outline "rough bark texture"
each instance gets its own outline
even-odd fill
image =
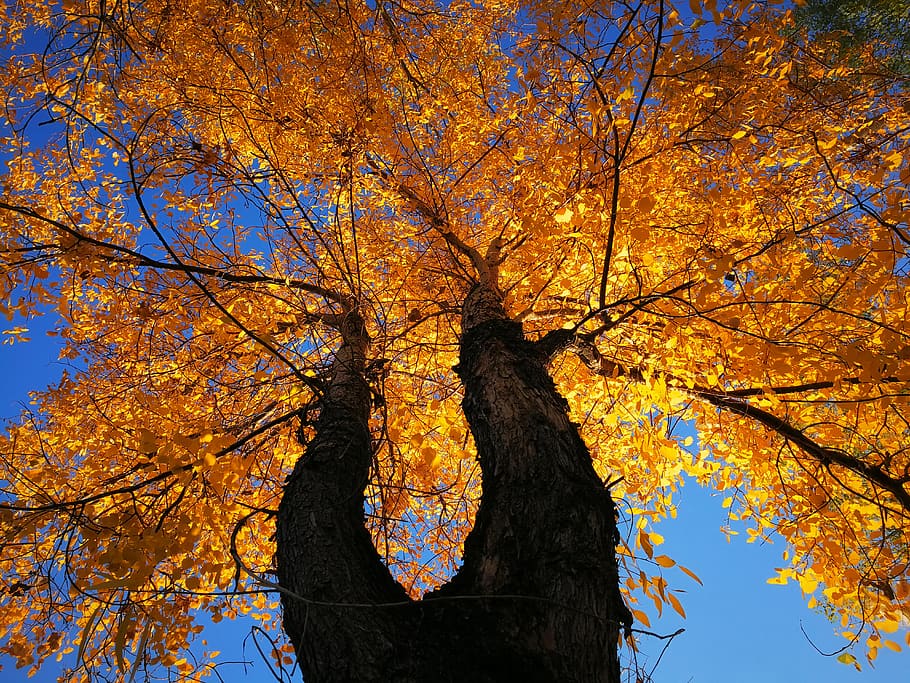
[[[383,565],[364,525],[364,491],[372,459],[371,438],[368,427],[371,393],[362,375],[368,341],[361,322],[353,313],[343,332],[343,343],[334,360],[330,382],[322,402],[315,435],[289,477],[278,512],[276,536],[277,554],[276,559],[279,582],[291,595],[283,594],[285,628],[293,644],[306,682],[396,680],[402,642],[395,608],[346,607],[342,605],[407,602],[409,598]]]
[[[545,370],[545,356],[524,338],[520,324],[508,319],[495,290],[478,286],[466,299],[458,373],[466,390],[463,407],[475,440],[483,479],[483,495],[473,530],[466,540],[462,570],[440,593],[495,595],[504,597],[482,603],[496,627],[497,638],[511,657],[531,662],[541,681],[619,681],[617,646],[621,625],[630,623],[630,615],[619,594],[615,547],[617,540],[614,504],[594,470],[588,450],[568,416],[568,407]]]
[[[464,410],[476,442],[483,479],[483,495],[474,526],[466,541],[462,568],[449,584],[418,602],[411,602],[378,558],[363,524],[363,491],[372,461],[368,428],[369,392],[361,377],[366,349],[366,335],[348,334],[337,356],[331,385],[323,402],[316,435],[288,481],[278,516],[278,580],[292,595],[284,595],[285,627],[295,645],[306,683],[329,681],[575,681],[612,683],[620,681],[617,646],[621,625],[630,621],[617,586],[615,510],[609,494],[594,471],[588,451],[568,415],[568,407],[545,370],[545,356],[523,337],[520,325],[508,319],[494,288],[478,285],[465,300],[459,373],[465,388]]]

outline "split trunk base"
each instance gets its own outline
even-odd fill
[[[619,592],[615,548],[617,538],[614,503],[593,468],[590,455],[568,415],[568,408],[546,371],[546,358],[523,335],[519,324],[508,319],[494,290],[478,286],[466,299],[458,373],[464,385],[463,407],[474,437],[482,473],[483,493],[473,529],[466,539],[461,569],[449,583],[420,601],[411,601],[382,563],[363,525],[363,494],[373,457],[368,429],[369,390],[362,378],[367,339],[347,338],[336,359],[336,370],[324,401],[315,436],[288,481],[278,515],[277,558],[279,581],[288,592],[283,595],[285,628],[295,646],[306,683],[330,681],[434,682],[441,681],[573,681],[619,683],[620,673],[617,650],[621,628],[631,620]]]

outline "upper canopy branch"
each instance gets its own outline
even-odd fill
[[[190,264],[182,261],[176,262],[167,262],[152,258],[128,247],[98,239],[62,222],[44,215],[31,207],[15,205],[0,201],[0,208],[29,218],[33,218],[44,222],[76,240],[108,252],[105,258],[110,262],[118,262],[136,266],[212,277],[225,282],[248,284],[272,284],[284,286],[322,296],[343,306],[350,303],[344,297],[335,291],[298,279],[286,279],[260,274],[243,274],[233,273],[223,269],[206,266]],[[65,250],[62,245],[49,244],[40,248]]]
[[[498,272],[496,267],[499,263],[500,254],[502,243],[498,240],[493,240],[486,255],[482,255],[477,249],[469,245],[456,235],[443,211],[427,202],[415,191],[405,183],[393,177],[389,171],[380,167],[374,159],[368,158],[367,163],[375,174],[390,184],[401,197],[409,202],[429,227],[442,237],[453,250],[467,258],[473,266],[478,282],[497,287]]]
[[[720,408],[750,418],[799,447],[803,451],[825,466],[837,465],[854,473],[891,494],[900,505],[905,515],[910,515],[910,493],[903,487],[908,481],[906,477],[896,478],[886,473],[881,467],[867,463],[841,450],[820,445],[786,420],[739,398],[722,396],[694,389],[692,393]]]

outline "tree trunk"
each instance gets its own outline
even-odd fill
[[[361,318],[352,312],[341,324],[343,342],[333,362],[331,376],[321,403],[315,434],[288,479],[278,511],[276,534],[278,581],[283,588],[284,626],[297,652],[299,665],[307,683],[326,681],[367,681],[396,680],[403,634],[399,630],[401,608],[370,608],[356,605],[409,602],[408,596],[382,563],[364,525],[364,491],[372,460],[371,436],[369,432],[370,390],[363,376],[368,340]]]
[[[474,527],[466,540],[462,568],[448,584],[419,602],[411,602],[382,564],[363,526],[363,491],[372,461],[368,428],[369,393],[362,376],[366,345],[357,350],[346,340],[336,358],[335,371],[317,425],[317,433],[289,479],[278,514],[278,581],[293,595],[283,594],[285,627],[295,647],[307,683],[327,681],[573,681],[617,683],[620,679],[617,647],[621,626],[631,621],[618,589],[615,511],[608,491],[595,473],[588,451],[568,415],[568,407],[545,370],[545,357],[523,335],[520,324],[508,319],[495,288],[477,285],[465,301],[458,373],[465,388],[464,409],[475,439],[483,480],[483,492]]]
[[[544,355],[524,338],[520,324],[508,319],[498,294],[492,287],[476,286],[465,301],[458,373],[464,385],[463,407],[474,437],[482,471],[483,493],[473,529],[466,540],[462,568],[441,594],[501,596],[482,603],[495,623],[499,641],[511,658],[526,661],[542,681],[620,681],[617,647],[621,625],[629,625],[632,620],[619,591],[615,547],[618,539],[613,501],[594,470],[588,450],[568,415],[568,406],[546,371]]]

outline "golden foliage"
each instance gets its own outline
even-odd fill
[[[730,496],[731,519],[743,521],[750,540],[776,534],[787,540],[791,560],[776,580],[794,580],[873,656],[910,617],[908,522],[910,338],[908,334],[908,113],[901,91],[869,69],[827,64],[785,36],[790,17],[772,4],[643,2],[636,12],[614,2],[302,2],[283,0],[111,3],[66,0],[58,5],[4,3],[1,237],[3,307],[9,340],[23,337],[22,319],[53,315],[69,370],[2,439],[0,650],[31,667],[56,654],[77,652],[81,681],[108,667],[127,681],[139,667],[174,667],[182,676],[205,675],[210,663],[182,658],[202,612],[217,620],[253,611],[269,627],[273,518],[283,482],[305,441],[322,377],[339,339],[331,318],[353,301],[370,327],[376,459],[368,516],[380,553],[414,594],[439,584],[452,571],[480,492],[456,374],[460,304],[485,253],[510,310],[534,340],[561,328],[575,333],[551,367],[603,475],[636,514],[622,556],[630,602],[646,597],[685,613],[660,570],[674,567],[651,524],[674,513],[673,492],[687,475]]]

